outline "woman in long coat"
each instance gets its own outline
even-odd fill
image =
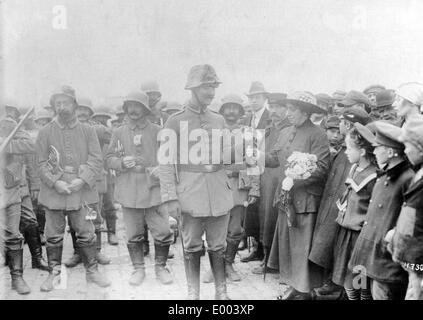
[[[268,264],[270,268],[279,269],[281,282],[288,284],[290,288],[285,295],[277,298],[282,299],[312,299],[311,293],[313,288],[321,285],[322,269],[307,259],[310,252],[316,218],[330,162],[329,142],[325,133],[322,129],[311,122],[310,114],[326,112],[317,106],[315,97],[307,92],[296,92],[287,98],[286,103],[288,109],[287,116],[293,126],[283,129],[280,133],[279,138],[272,151],[266,154],[266,167],[280,167],[281,182],[285,177],[285,167],[289,156],[295,151],[317,155],[317,168],[307,180],[294,180],[294,185],[291,190],[292,206],[295,212],[293,217],[295,221],[292,226],[288,226],[287,215],[283,210],[279,210],[278,219]],[[275,192],[275,203],[279,201],[280,184]]]

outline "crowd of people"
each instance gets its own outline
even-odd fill
[[[394,90],[373,84],[362,91],[336,91],[332,94],[297,91],[289,94],[267,92],[263,83],[253,80],[244,101],[241,94],[228,94],[219,102],[214,102],[215,92],[221,82],[211,65],[197,65],[190,70],[185,87],[192,95],[184,104],[162,101],[159,86],[156,81],[147,81],[137,90],[128,93],[115,109],[93,105],[90,99],[78,96],[72,87],[65,85],[53,91],[49,105],[27,112],[14,103],[3,103],[4,117],[0,120],[2,187],[0,224],[1,252],[10,269],[12,289],[27,295],[31,290],[23,278],[23,244],[27,242],[32,258],[32,267],[47,271],[49,275],[41,286],[42,291],[54,291],[54,280],[61,272],[63,243],[67,221],[75,253],[65,264],[68,268],[84,263],[87,281],[103,287],[110,287],[110,281],[98,271],[98,264],[110,264],[110,259],[101,252],[101,233],[106,229],[109,245],[116,245],[116,204],[120,204],[126,235],[126,244],[133,267],[128,283],[141,286],[146,276],[144,258],[149,252],[149,233],[154,240],[155,274],[163,285],[173,283],[173,277],[167,266],[167,259],[174,257],[170,247],[179,233],[182,242],[188,299],[200,299],[200,282],[215,282],[215,299],[229,299],[226,281],[243,281],[235,263],[237,252],[243,253],[239,263],[260,262],[251,272],[257,274],[275,273],[288,289],[276,298],[282,300],[307,300],[329,295],[348,300],[423,300],[423,84],[415,82],[403,84]],[[231,158],[227,164],[209,154],[199,162],[182,162],[182,146],[178,144],[171,163],[160,162],[161,129],[171,129],[178,138],[187,137],[188,151],[196,148],[195,130],[203,129],[211,140],[213,130],[222,130],[230,135],[259,131],[264,132],[264,155],[246,156],[242,147],[242,162],[235,161],[235,154],[240,151],[236,143],[230,144]],[[294,153],[312,155],[315,161],[313,170],[304,178],[294,178],[286,172]],[[200,278],[200,261],[207,250],[211,267]],[[42,247],[45,243],[48,261],[43,258]],[[259,156],[264,157],[263,165],[259,166]]]

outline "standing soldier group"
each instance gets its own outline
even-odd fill
[[[216,299],[229,299],[226,281],[242,281],[235,264],[237,252],[252,244],[249,254],[241,256],[240,262],[260,261],[259,265],[251,270],[253,274],[279,273],[279,281],[289,288],[277,298],[283,300],[303,300],[337,293],[340,299],[423,299],[423,214],[422,210],[423,116],[423,84],[407,82],[394,91],[374,84],[362,92],[337,90],[332,96],[301,91],[290,94],[267,92],[261,82],[253,81],[247,94],[247,103],[238,94],[227,94],[216,106],[211,103],[221,82],[212,66],[206,64],[191,67],[185,87],[191,98],[182,106],[175,102],[165,102],[156,81],[145,81],[139,90],[129,92],[118,107],[114,118],[105,107],[94,108],[89,98],[77,97],[73,88],[64,85],[51,94],[50,105],[37,113],[32,126],[27,113],[20,123],[21,112],[13,102],[4,104],[6,116],[1,121],[1,186],[0,245],[10,269],[13,289],[24,295],[31,291],[23,278],[23,242],[27,242],[32,258],[32,267],[50,272],[41,286],[41,291],[51,291],[61,270],[64,236],[68,222],[75,254],[64,264],[72,268],[83,261],[87,281],[107,288],[111,283],[98,269],[98,264],[109,264],[112,260],[102,253],[101,233],[104,218],[109,245],[117,245],[115,201],[121,205],[129,255],[133,266],[129,279],[131,285],[140,286],[146,277],[144,256],[149,253],[149,232],[154,242],[155,277],[165,286],[174,282],[166,261],[174,256],[169,247],[175,240],[175,224],[180,232],[189,299],[200,299],[200,263],[205,239],[211,269],[204,274],[203,282],[214,282]],[[288,159],[295,152],[315,155],[316,166],[307,179],[294,179],[288,193],[283,185]],[[247,154],[247,137],[252,137],[253,156]],[[263,165],[258,162],[260,146],[264,146]],[[45,241],[48,265],[42,257],[42,245]],[[358,289],[354,280],[359,276],[363,279]],[[257,139],[261,131],[265,140]],[[224,133],[216,138],[215,132]]]

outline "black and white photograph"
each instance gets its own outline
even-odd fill
[[[39,300],[103,300],[160,301],[156,309],[169,317],[246,317],[263,315],[267,307],[283,306],[284,301],[298,300],[348,305],[350,300],[423,300],[423,1],[415,0],[59,0],[0,0],[0,302]]]

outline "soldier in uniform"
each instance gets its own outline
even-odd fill
[[[178,112],[182,110],[182,105],[179,103],[175,101],[168,101],[167,103],[166,101],[166,106],[164,106],[161,110],[169,115],[169,116],[173,114],[174,113]]]
[[[244,233],[242,224],[245,209],[247,205],[255,203],[260,196],[259,175],[248,175],[246,165],[243,160],[241,163],[237,162],[225,166],[225,170],[230,182],[233,196],[234,206],[231,210],[229,219],[228,232],[226,240],[225,263],[225,271],[227,278],[231,281],[240,281],[241,277],[233,267],[235,257],[239,244]],[[226,125],[234,139],[238,135],[243,135],[246,128],[247,127],[239,124],[239,119],[244,113],[242,98],[235,94],[230,94],[223,97],[221,106],[219,112],[224,117]],[[213,274],[210,270],[202,281],[208,283],[213,281]],[[244,160],[241,154],[240,159]]]
[[[376,97],[379,92],[387,89],[383,86],[378,84],[374,84],[367,87],[363,90],[363,92],[367,97],[369,99],[373,112],[373,108],[377,106],[377,101]]]
[[[89,206],[95,205],[98,201],[98,194],[94,187],[96,180],[102,169],[102,156],[99,142],[94,128],[86,124],[80,123],[76,116],[77,103],[74,89],[68,86],[62,86],[53,93],[49,102],[57,111],[57,117],[40,131],[37,138],[36,147],[38,155],[38,166],[40,171],[41,187],[38,202],[46,208],[46,225],[47,251],[50,274],[41,286],[42,291],[52,291],[54,278],[60,274],[64,235],[66,223],[66,215],[75,233],[77,246],[85,266],[87,282],[92,282],[102,287],[106,287],[111,284],[103,275],[98,272],[96,237],[94,225],[89,219],[91,210]]]
[[[205,231],[210,262],[215,282],[215,299],[227,299],[224,256],[229,220],[229,213],[233,206],[233,199],[230,182],[221,163],[213,163],[212,158],[209,154],[204,161],[189,161],[188,156],[185,152],[191,149],[198,142],[188,141],[188,150],[183,150],[181,146],[177,149],[175,164],[167,164],[160,160],[160,180],[162,204],[160,210],[167,212],[181,220],[181,236],[184,247],[184,257],[189,299],[199,299],[200,279],[200,261],[203,242],[201,237]],[[218,78],[213,67],[206,64],[193,66],[189,73],[185,89],[191,90],[191,98],[182,111],[171,116],[166,123],[165,128],[176,134],[178,141],[183,135],[197,132],[202,129],[203,134],[208,136],[212,142],[212,129],[225,129],[225,123],[224,118],[208,109],[215,95],[215,88],[221,83]],[[180,125],[189,127],[180,129]]]
[[[145,92],[149,99],[149,107],[151,111],[148,115],[147,118],[149,121],[162,127],[163,127],[165,123],[169,116],[169,115],[161,110],[167,104],[163,101],[160,100],[162,95],[158,83],[155,81],[145,81],[141,86],[141,91]]]
[[[115,189],[115,198],[122,206],[123,217],[126,228],[128,242],[127,246],[134,269],[129,282],[133,285],[141,285],[145,277],[145,271],[143,245],[144,223],[147,221],[154,239],[155,251],[155,269],[156,277],[164,284],[169,284],[173,282],[172,276],[166,266],[170,244],[173,242],[173,233],[170,227],[168,214],[157,210],[160,203],[160,182],[157,176],[157,157],[158,143],[157,136],[161,128],[147,120],[147,115],[151,112],[148,102],[148,96],[140,91],[135,91],[128,94],[124,101],[123,107],[128,117],[128,122],[115,130],[106,156],[108,168],[115,170],[117,174]]]
[[[6,258],[10,269],[12,289],[16,290],[20,294],[27,294],[31,291],[23,278],[23,245],[24,237],[22,233],[27,230],[20,228],[21,223],[23,219],[27,221],[27,225],[29,229],[37,233],[27,240],[31,241],[33,237],[38,235],[38,226],[36,218],[33,211],[22,207],[23,203],[21,183],[26,180],[24,172],[25,170],[21,157],[35,152],[34,144],[28,135],[22,131],[18,131],[3,151],[1,155],[1,163],[0,167],[2,180],[1,187],[0,220],[0,243],[5,245],[6,253]],[[9,117],[0,120],[0,140],[6,139],[18,123]],[[28,204],[28,197],[26,197],[24,206]],[[41,244],[39,248],[41,253]],[[27,206],[31,209],[33,207]]]
[[[91,118],[94,114],[93,108],[91,100],[85,97],[82,97],[78,99],[76,111],[76,116],[79,122],[93,127],[94,128],[99,141],[100,147],[103,151],[105,146],[110,142],[111,134],[111,130],[108,128],[91,120]],[[100,204],[102,200],[102,197],[107,191],[106,172],[103,168],[97,178],[94,190],[99,193],[99,202],[96,204],[90,205],[91,209],[96,211],[98,213],[94,222],[96,237],[97,253],[96,257],[99,264],[105,265],[110,263],[112,260],[101,252],[102,243],[101,236],[101,230],[102,218],[100,214]],[[77,239],[75,231],[71,225],[69,225],[73,244],[74,252],[73,256],[66,261],[65,265],[70,268],[74,267],[83,261],[77,245]],[[103,153],[102,158],[103,160]]]
[[[52,117],[50,112],[49,112],[45,109],[43,109],[38,112],[37,113],[35,118],[34,119],[35,124],[38,130],[39,130],[50,122],[52,121],[53,117]]]

